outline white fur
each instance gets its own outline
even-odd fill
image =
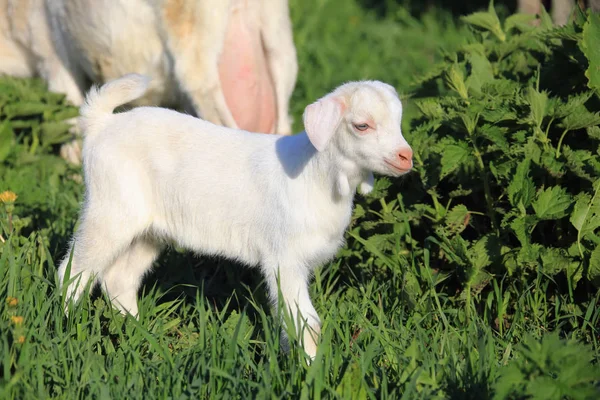
[[[305,351],[314,358],[320,321],[309,297],[308,282],[314,268],[331,259],[342,244],[345,230],[350,222],[354,194],[358,185],[364,182],[363,189],[372,188],[372,171],[397,177],[412,168],[412,153],[400,130],[402,106],[392,86],[373,81],[347,83],[317,102],[334,101],[340,113],[313,114],[314,105],[307,106],[305,127],[318,127],[318,131],[290,136],[256,134],[223,127],[164,108],[140,107],[124,113],[112,114],[112,108],[142,93],[148,83],[140,75],[128,75],[91,92],[81,111],[84,130],[83,161],[86,191],[79,228],[74,236],[74,250],[60,264],[59,279],[63,282],[72,255],[70,277],[80,276],[79,285],[71,283],[67,296],[78,299],[89,279],[99,280],[111,299],[124,311],[137,315],[136,293],[142,278],[166,243],[173,242],[201,254],[224,256],[262,269],[273,303],[278,300],[278,278],[282,297],[296,321],[305,321],[310,328],[303,332]],[[373,128],[362,133],[352,125],[368,121]],[[311,140],[322,144],[319,134],[329,138],[325,146],[318,152]],[[402,168],[394,169],[386,160]]]
[[[237,127],[225,100],[219,77],[218,67],[226,32],[228,18],[235,13],[243,13],[249,23],[258,24],[268,67],[274,86],[277,114],[273,132],[291,134],[291,123],[288,112],[289,101],[296,80],[297,62],[287,0],[0,0],[0,74],[24,77],[38,75],[47,81],[51,91],[64,93],[74,105],[82,105],[87,80],[102,83],[132,72],[152,76],[152,82],[145,95],[135,103],[139,105],[187,106],[204,119],[223,126]],[[76,147],[62,152],[71,162],[79,163]]]

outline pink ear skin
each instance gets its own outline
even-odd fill
[[[332,96],[327,96],[307,106],[304,113],[304,126],[309,139],[315,148],[319,151],[323,151],[333,135],[341,119],[344,107],[344,104],[338,99]]]

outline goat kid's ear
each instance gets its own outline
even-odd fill
[[[324,150],[334,133],[341,120],[344,104],[338,99],[332,96],[327,96],[307,106],[305,110],[303,118],[304,122],[304,126],[309,139],[315,148],[319,151]]]

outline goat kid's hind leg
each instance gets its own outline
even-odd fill
[[[88,284],[91,283],[91,287],[94,287],[96,278],[92,269],[90,268],[81,268],[79,263],[76,264],[76,258],[73,244],[75,240],[71,244],[71,248],[61,263],[57,271],[58,279],[58,285],[59,289],[63,289],[64,285],[68,285],[65,294],[64,301],[65,313],[68,313],[69,303],[70,301],[77,302]]]
[[[153,262],[159,254],[160,250],[159,246],[150,239],[138,238],[122,253],[120,254],[112,265],[105,270],[101,277],[102,286],[112,303],[124,313],[126,312],[134,316],[138,317],[137,297],[137,293],[144,275],[151,267]]]
[[[96,280],[132,242],[138,231],[120,226],[120,221],[114,221],[95,219],[88,219],[84,216],[79,228],[74,237],[72,249],[61,263],[58,270],[59,286],[69,283],[66,290],[65,303],[66,308],[70,300],[76,302],[81,296],[87,284],[92,280]],[[68,267],[70,266],[70,274],[66,276]]]
[[[299,269],[297,265],[292,266],[288,265],[281,265],[279,268],[272,271],[268,271],[268,276],[267,280],[270,297],[274,304],[278,305],[279,294],[281,294],[281,298],[295,325],[297,334],[307,355],[312,359],[316,356],[318,341],[320,334],[320,319],[311,301],[308,290],[308,275],[307,271],[303,269]]]

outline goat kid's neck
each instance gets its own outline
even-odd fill
[[[353,161],[341,153],[333,141],[326,149],[321,152],[315,152],[308,164],[321,174],[328,190],[333,190],[333,197],[335,201],[343,201],[352,200],[357,188],[369,173],[368,171],[364,171]]]
[[[282,137],[277,141],[276,148],[279,159],[289,177],[295,179],[301,177],[313,187],[316,183],[323,193],[329,194],[335,203],[352,201],[358,186],[372,179],[372,173],[361,168],[349,157],[339,150],[337,143],[333,140],[323,151],[318,152],[311,143],[306,133],[302,132],[296,135]]]

